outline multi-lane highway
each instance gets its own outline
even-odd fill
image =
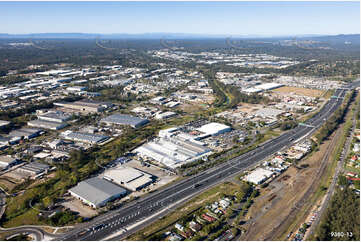
[[[291,131],[287,132],[249,152],[216,167],[174,184],[168,187],[118,209],[99,216],[92,221],[81,225],[76,229],[69,232],[65,235],[57,238],[57,240],[101,240],[121,230],[125,231],[124,228],[137,222],[142,221],[151,216],[162,211],[166,208],[171,206],[176,202],[196,194],[201,190],[212,186],[227,178],[234,176],[241,171],[258,163],[273,154],[314,132],[341,104],[346,93],[347,89],[336,89],[334,96],[323,107],[318,114],[313,117],[306,122],[307,126],[300,125]],[[346,88],[353,88],[359,86],[359,81],[358,81],[347,86]]]

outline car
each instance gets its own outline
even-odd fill
[[[193,184],[193,188],[196,188],[202,185],[201,183],[198,183],[194,185]]]

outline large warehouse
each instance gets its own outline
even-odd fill
[[[199,131],[205,134],[202,136],[214,136],[218,135],[231,131],[231,127],[228,126],[223,124],[219,123],[212,122],[204,125],[197,129]]]
[[[128,189],[132,191],[136,191],[141,189],[149,185],[153,182],[152,175],[150,175],[139,170],[131,167],[117,167],[114,169],[109,169],[105,171],[104,175],[104,179],[106,179],[123,186]]]
[[[71,115],[68,114],[60,111],[50,111],[45,113],[39,114],[37,115],[39,120],[43,120],[48,121],[61,123],[67,121],[71,118]]]
[[[142,119],[134,116],[123,114],[114,114],[102,119],[101,122],[105,123],[109,125],[115,124],[116,125],[129,125],[134,128],[137,128],[142,126],[148,123],[149,121],[146,119]]]
[[[28,126],[32,127],[48,129],[53,130],[59,130],[69,125],[65,122],[61,123],[51,121],[47,121],[38,119],[39,120],[32,120],[27,123]]]
[[[104,206],[108,202],[123,196],[127,194],[127,191],[123,188],[108,181],[97,177],[91,178],[81,182],[76,186],[70,189],[69,192],[71,195],[79,199],[90,206],[94,208],[98,208]]]
[[[65,139],[81,142],[93,144],[98,144],[104,142],[110,138],[107,136],[102,135],[94,134],[79,132],[75,132],[68,130],[61,133],[61,136]]]
[[[135,150],[139,155],[151,158],[169,167],[174,168],[186,163],[194,161],[208,155],[212,152],[209,148],[204,146],[202,142],[197,141],[190,139],[186,139],[180,135],[176,135],[171,137],[159,138],[155,141],[149,142],[139,147]]]

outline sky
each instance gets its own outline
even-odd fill
[[[116,33],[187,33],[210,34],[243,35],[270,35],[274,36],[281,35],[324,34],[360,34],[360,2],[355,2],[0,2],[0,33],[18,34],[31,33],[97,33],[101,34]]]

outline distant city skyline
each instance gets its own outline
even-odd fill
[[[219,35],[256,35],[271,36],[317,34],[325,35],[348,34],[360,34],[360,2],[356,2],[0,2],[1,13],[0,18],[1,24],[0,33],[18,34],[41,33],[97,33],[101,34],[124,33],[132,34],[153,33],[177,33]]]

